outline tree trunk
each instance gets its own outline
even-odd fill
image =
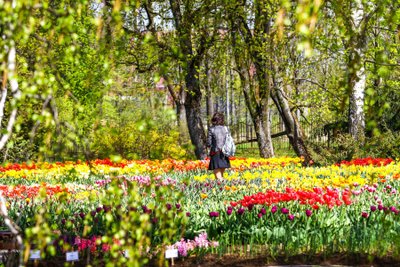
[[[260,156],[263,158],[269,158],[274,156],[271,134],[271,128],[269,116],[268,99],[263,99],[266,101],[262,103],[257,103],[255,99],[250,96],[254,93],[255,88],[251,85],[249,81],[249,76],[246,80],[247,73],[246,69],[242,68],[240,76],[241,81],[246,105],[249,111],[250,116],[256,133],[257,143],[258,143]]]
[[[12,96],[13,101],[17,101],[21,97],[21,93],[19,89],[19,85],[16,76],[16,49],[14,40],[4,40],[8,41],[9,45],[5,45],[5,49],[8,53],[7,56],[6,71],[5,69],[6,74],[3,77],[2,83],[4,87],[2,85],[0,97],[0,131],[5,132],[1,135],[0,133],[0,151],[4,148],[8,141],[12,133],[13,128],[17,118],[18,106],[19,105],[13,104],[11,110],[8,120],[8,122],[3,124],[5,106],[7,94],[7,84],[11,84],[10,85]],[[10,22],[10,27],[11,33],[14,27]],[[5,129],[2,129],[2,125],[6,125]]]
[[[198,77],[199,77],[197,69],[194,65],[189,65],[185,79],[186,84],[188,91],[187,97],[185,103],[186,115],[188,126],[190,138],[192,143],[195,147],[195,154],[198,159],[204,159],[207,157],[206,144],[206,138],[204,129],[203,124],[201,118],[201,102],[202,96],[199,83]]]
[[[183,65],[185,70],[186,100],[184,102],[188,129],[191,141],[195,148],[195,154],[198,159],[203,159],[207,157],[206,142],[206,136],[204,130],[203,123],[201,119],[201,106],[202,96],[200,88],[199,73],[200,65],[203,59],[212,43],[208,38],[211,32],[204,31],[200,31],[200,33],[196,51],[193,47],[192,33],[196,25],[196,21],[193,18],[192,10],[186,10],[184,4],[179,1],[171,0],[169,2],[175,25],[176,31],[178,35],[180,52],[182,54],[179,59],[183,61]]]
[[[177,108],[178,130],[179,128],[180,138],[182,142],[190,141],[189,140],[188,129],[188,125],[186,115],[186,111],[185,106],[183,101],[176,104]]]
[[[363,142],[365,135],[365,126],[364,103],[364,98],[366,86],[366,79],[365,70],[363,66],[354,73],[354,75],[350,75],[349,82],[350,87],[349,120],[349,131],[354,140],[358,141]]]
[[[210,127],[210,123],[211,117],[212,117],[214,112],[213,109],[213,104],[211,88],[211,70],[210,70],[208,65],[208,61],[206,59],[205,63],[206,81],[206,87],[205,85],[206,91],[206,105],[207,125],[208,129]]]
[[[271,92],[271,96],[273,100],[284,123],[286,132],[287,132],[287,136],[291,145],[298,156],[304,158],[304,164],[308,164],[313,160],[305,144],[304,139],[304,135],[302,131],[301,127],[296,117],[291,110],[287,98],[282,89],[275,85]]]
[[[259,148],[260,157],[269,158],[274,156],[271,134],[271,122],[269,118],[269,91],[268,76],[265,68],[263,69],[264,64],[259,63],[264,61],[256,55],[252,55],[254,59],[258,60],[259,64],[256,64],[256,71],[259,88],[258,93],[253,83],[251,83],[251,76],[249,72],[249,65],[244,58],[243,51],[240,51],[236,43],[236,26],[233,25],[232,39],[233,43],[232,42],[234,56],[242,86],[243,93],[245,98],[245,103],[248,110],[256,132],[256,136]]]
[[[365,26],[361,27],[361,24],[364,18],[364,9],[360,0],[356,1],[351,15],[354,22],[353,32],[356,34],[350,40],[350,57],[349,64],[347,67],[349,74],[348,78],[349,94],[349,132],[353,138],[357,141],[363,142],[365,135],[365,126],[364,103],[364,98],[366,86],[366,77],[364,65],[366,42],[366,34],[362,30]]]
[[[260,113],[253,117],[253,123],[255,128],[258,145],[259,146],[260,156],[263,158],[269,158],[274,156],[274,152],[272,143],[271,132],[271,122],[269,116],[269,108],[266,108],[262,107]]]

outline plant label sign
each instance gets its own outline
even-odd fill
[[[79,261],[79,256],[78,251],[74,251],[72,252],[67,252],[66,255],[66,261],[68,262],[75,261]]]
[[[178,250],[176,249],[167,249],[165,253],[165,258],[167,259],[178,258]]]
[[[29,259],[32,260],[36,260],[41,259],[40,250],[30,250],[30,254]]]

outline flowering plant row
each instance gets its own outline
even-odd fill
[[[375,256],[400,254],[399,242],[400,222],[399,183],[400,161],[388,159],[367,159],[321,167],[303,167],[299,158],[279,158],[275,159],[231,159],[233,168],[227,171],[223,180],[216,181],[206,169],[207,161],[123,161],[117,164],[107,160],[89,162],[6,165],[0,174],[1,178],[0,192],[5,197],[10,216],[21,229],[28,248],[32,245],[52,256],[75,248],[95,259],[115,261],[124,250],[129,250],[130,259],[125,258],[121,264],[127,264],[128,260],[143,260],[161,255],[166,248],[177,248],[181,256],[211,251],[225,253],[247,244],[251,251],[267,253],[273,257],[279,255],[331,253],[367,253]]]

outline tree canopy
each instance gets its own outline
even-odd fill
[[[224,113],[237,143],[256,141],[260,157],[271,157],[277,154],[277,140],[285,135],[293,152],[305,158],[307,162],[318,160],[336,160],[364,152],[395,156],[400,131],[399,38],[400,13],[398,0],[344,1],[340,0],[280,1],[251,0],[239,1],[204,1],[196,0],[174,1],[149,0],[123,1],[65,0],[53,1],[13,0],[0,2],[0,72],[1,76],[0,113],[0,148],[2,160],[22,161],[43,158],[51,160],[104,157],[147,158],[203,158],[207,157],[206,130],[213,112],[219,111]],[[347,144],[347,154],[338,152]],[[375,149],[383,141],[382,149]]]

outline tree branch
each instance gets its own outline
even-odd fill
[[[396,64],[392,63],[394,64],[388,63],[378,62],[371,60],[365,60],[365,62],[374,64],[384,66],[399,67],[400,67],[400,64]]]

